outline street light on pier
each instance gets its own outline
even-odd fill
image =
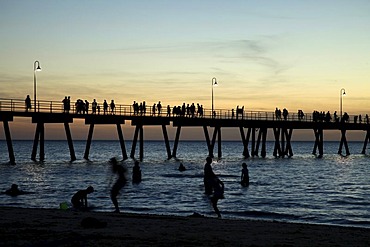
[[[36,113],[36,71],[41,71],[41,69],[39,61],[35,61],[34,64],[34,110]],[[36,66],[37,63],[37,68]]]
[[[343,114],[342,116],[343,103],[343,99],[342,99],[344,95],[346,95],[345,89],[343,87],[340,91],[340,115],[342,119]]]
[[[212,110],[211,115],[213,119],[214,117],[214,98],[213,87],[219,85],[217,84],[217,80],[214,76],[214,78],[212,78]]]

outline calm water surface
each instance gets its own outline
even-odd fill
[[[256,158],[244,159],[242,155],[243,147],[241,142],[223,142],[223,159],[213,163],[213,169],[225,183],[225,199],[219,201],[219,208],[224,218],[257,219],[324,224],[345,225],[364,227],[370,227],[370,156],[360,154],[363,143],[350,142],[349,146],[352,154],[347,158],[336,154],[339,143],[329,142],[324,144],[325,155],[321,160],[312,156],[313,142],[292,142],[294,156],[291,158],[276,158],[272,157],[273,143],[269,142],[267,146],[268,153],[266,158]],[[59,208],[59,203],[66,201],[70,204],[70,199],[76,191],[92,185],[96,191],[88,196],[89,202],[95,211],[113,211],[114,209],[109,197],[109,190],[114,180],[107,161],[112,157],[122,158],[118,141],[93,141],[90,151],[90,162],[82,159],[86,141],[74,141],[74,147],[78,161],[70,163],[67,141],[45,141],[45,163],[36,163],[31,161],[32,141],[13,141],[17,165],[13,166],[7,163],[9,159],[5,141],[0,141],[0,190],[5,191],[13,183],[17,183],[20,189],[35,193],[12,197],[0,194],[0,206]],[[212,217],[216,217],[208,199],[203,193],[203,168],[207,150],[205,142],[180,142],[177,153],[179,160],[166,160],[165,144],[161,141],[149,141],[144,143],[144,160],[141,165],[144,180],[138,185],[128,184],[121,192],[119,199],[120,209],[125,212],[187,216],[195,212]],[[239,184],[242,161],[248,164],[250,176],[250,187],[244,188]],[[130,159],[123,162],[131,172],[134,161]],[[184,173],[177,170],[180,161],[188,168]],[[131,142],[127,141],[126,147],[130,152]]]

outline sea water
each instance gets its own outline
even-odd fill
[[[349,142],[351,155],[344,157],[337,154],[339,142],[324,142],[324,158],[318,158],[312,155],[313,142],[291,142],[294,154],[291,158],[275,158],[272,154],[274,142],[267,142],[267,158],[256,157],[247,159],[242,156],[243,146],[241,142],[224,141],[222,145],[222,160],[215,159],[212,165],[214,171],[225,184],[225,199],[219,201],[219,207],[223,218],[240,219],[255,219],[322,224],[370,227],[370,156],[361,154],[363,142]],[[69,203],[74,192],[92,185],[96,191],[88,196],[88,202],[94,211],[114,211],[109,195],[109,191],[115,180],[108,161],[112,156],[122,160],[121,148],[118,141],[93,141],[90,150],[89,160],[83,159],[86,141],[73,141],[77,160],[71,163],[67,141],[45,141],[45,162],[31,162],[32,141],[12,141],[17,165],[10,165],[5,141],[0,141],[0,190],[5,191],[14,183],[18,184],[20,189],[32,193],[13,197],[0,194],[0,206],[43,208],[59,208],[60,203],[65,202]],[[145,141],[144,146],[144,160],[140,163],[143,179],[140,184],[132,184],[130,178],[134,161],[130,158],[122,162],[129,170],[129,182],[121,191],[118,199],[121,212],[187,216],[195,212],[210,217],[216,217],[208,197],[204,194],[203,177],[203,168],[208,151],[205,141],[183,141],[178,144],[177,159],[168,160],[164,141]],[[250,177],[250,185],[246,189],[239,184],[243,161],[247,163]],[[184,173],[177,170],[181,161],[187,169]],[[131,150],[131,141],[126,141],[126,148],[129,155]],[[138,156],[138,148],[135,155]]]

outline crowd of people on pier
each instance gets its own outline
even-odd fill
[[[201,118],[205,116],[204,105],[192,103],[182,103],[182,105],[177,105],[173,106],[167,105],[165,108],[160,101],[149,107],[145,101],[139,102],[134,101],[131,107],[127,106],[131,109],[126,109],[123,107],[125,113],[129,113],[135,116],[146,116],[177,117]],[[77,99],[74,105],[73,112],[76,114],[96,114],[113,115],[117,113],[116,105],[113,98],[109,104],[104,98],[103,104],[99,104],[94,98],[91,104],[91,113],[90,110],[90,102],[87,100]],[[320,122],[343,122],[364,123],[369,124],[369,117],[367,113],[364,117],[361,115],[354,115],[350,122],[350,117],[347,112],[344,112],[342,116],[339,116],[336,111],[332,114],[328,111],[313,111],[309,121]],[[299,110],[290,117],[290,114],[287,108],[280,109],[276,106],[273,116],[273,120],[290,120],[307,121],[308,119],[303,110]],[[246,112],[243,105],[241,108],[238,104],[234,110],[234,108],[229,111],[225,111],[225,117],[233,119],[246,119]],[[63,113],[71,113],[71,100],[70,96],[66,96],[62,101],[63,107]],[[29,95],[27,95],[25,101],[25,108],[27,113],[32,107],[32,103]],[[215,110],[210,113],[214,119],[217,115],[217,111]],[[119,111],[122,111],[121,105]]]

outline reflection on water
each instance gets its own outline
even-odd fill
[[[338,143],[325,143],[325,156],[320,160],[311,155],[313,143],[294,142],[292,146],[295,153],[293,157],[284,159],[274,158],[270,152],[266,158],[252,158],[245,160],[241,154],[243,150],[242,144],[238,142],[224,142],[223,147],[223,159],[213,162],[213,170],[225,184],[225,199],[219,201],[219,207],[224,218],[246,218],[345,225],[370,227],[370,187],[369,180],[370,170],[368,166],[369,157],[359,153],[362,149],[362,143],[349,143],[353,156],[343,157],[336,154]],[[78,141],[74,142],[77,161],[70,163],[67,143],[63,141],[47,141],[45,147],[46,159],[44,163],[35,163],[29,160],[33,141],[14,141],[17,166],[6,165],[8,159],[6,144],[3,140],[0,144],[0,172],[1,176],[0,189],[4,191],[13,183],[17,183],[21,189],[35,193],[16,197],[0,195],[0,206],[7,206],[57,208],[61,202],[68,201],[76,191],[91,185],[97,190],[88,196],[89,202],[95,211],[114,211],[109,196],[110,186],[115,179],[112,175],[108,161],[113,156],[120,157],[121,153],[119,143],[112,141],[97,141],[92,143],[89,162],[82,159],[86,142]],[[203,193],[203,167],[207,148],[204,142],[180,142],[178,150],[179,161],[166,159],[164,142],[144,142],[144,162],[140,164],[142,171],[143,181],[137,185],[130,183],[120,192],[119,203],[122,211],[140,213],[182,215],[190,215],[195,212],[208,216],[216,217],[207,197]],[[242,162],[247,162],[250,175],[250,187],[242,188],[239,183]],[[178,168],[180,160],[186,167],[186,171],[179,173]],[[131,173],[133,165],[132,159],[124,162]],[[267,150],[273,150],[273,143],[268,143]],[[130,147],[132,143],[128,142],[125,147]]]

